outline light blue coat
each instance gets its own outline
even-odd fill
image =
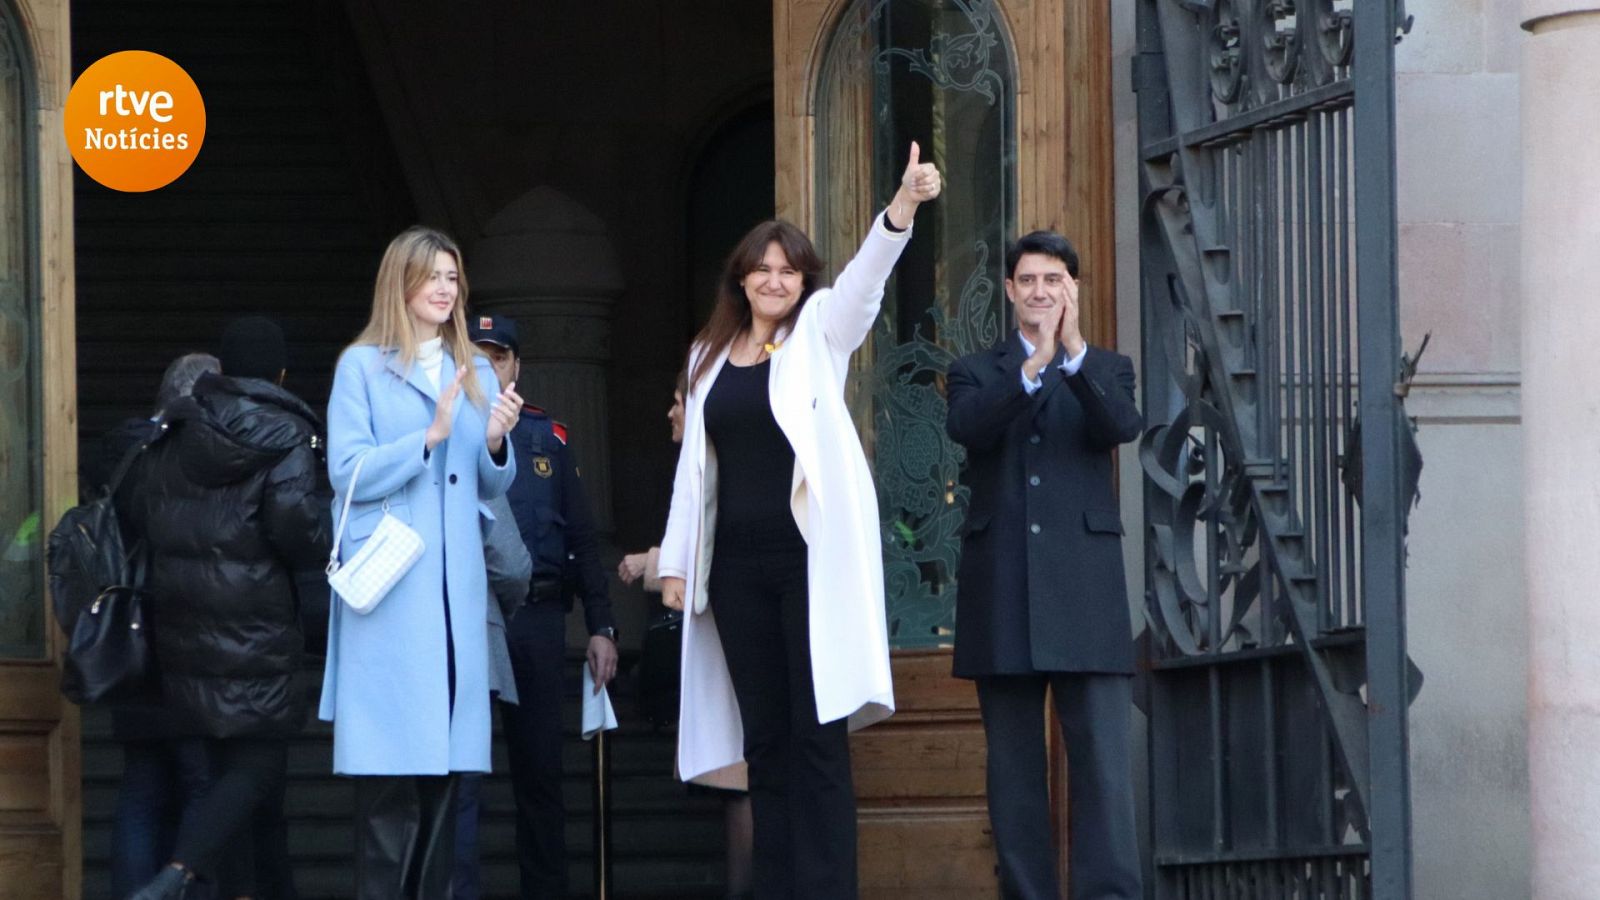
[[[431,775],[490,771],[491,730],[487,653],[487,593],[482,517],[492,518],[485,501],[502,494],[515,476],[512,453],[500,467],[490,458],[485,440],[486,414],[463,394],[457,399],[450,437],[424,458],[425,432],[435,413],[437,392],[418,363],[402,372],[395,351],[359,345],[346,350],[339,360],[329,404],[329,468],[337,516],[357,460],[366,455],[340,548],[343,561],[357,553],[383,515],[382,501],[389,499],[389,511],[420,533],[426,547],[422,557],[369,615],[357,615],[335,597],[331,604],[328,654],[319,716],[334,723],[334,772],[349,775]],[[457,688],[452,717],[448,686],[444,591],[447,586]],[[488,400],[498,395],[498,383],[486,358],[474,357],[475,374]],[[440,379],[447,385],[457,367],[447,351]]]

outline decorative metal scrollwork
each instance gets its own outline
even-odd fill
[[[1237,102],[1241,96],[1245,75],[1241,23],[1234,7],[1234,0],[1218,0],[1211,9],[1210,48],[1210,81],[1213,94],[1219,102],[1230,105]]]
[[[1221,118],[1347,78],[1353,55],[1353,8],[1348,0],[1174,0],[1193,16],[1203,35],[1203,72],[1198,74],[1208,79],[1212,98],[1221,106],[1215,113]],[[1404,0],[1391,0],[1400,12],[1401,24],[1396,39],[1409,30],[1410,18],[1404,15]]]
[[[1334,9],[1333,0],[1312,0],[1313,18],[1312,34],[1323,58],[1329,66],[1340,68],[1349,67],[1353,49],[1353,12],[1349,9]]]
[[[1260,644],[1262,630],[1252,631],[1246,621],[1261,591],[1262,570],[1257,545],[1259,528],[1251,503],[1251,487],[1243,469],[1241,448],[1233,446],[1222,413],[1203,396],[1209,390],[1204,377],[1189,381],[1200,388],[1170,424],[1151,429],[1140,445],[1140,463],[1148,478],[1170,502],[1147,507],[1149,559],[1146,617],[1154,635],[1180,654],[1190,656],[1218,652],[1231,642],[1242,648]],[[1203,568],[1208,562],[1196,548],[1207,546],[1203,530],[1209,523],[1216,526],[1217,591],[1210,591]],[[1221,608],[1225,599],[1231,600],[1231,610]]]
[[[1258,25],[1261,35],[1261,43],[1266,70],[1273,82],[1287,86],[1294,81],[1299,68],[1300,42],[1296,25],[1296,3],[1292,0],[1267,0],[1256,7],[1261,20]]]

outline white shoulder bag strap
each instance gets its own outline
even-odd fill
[[[359,458],[352,473],[350,482],[346,490],[341,512],[331,549],[329,562],[325,572],[330,576],[336,573],[340,567],[339,554],[340,544],[345,528],[360,472],[370,452],[370,449]],[[387,499],[384,506],[387,507]]]

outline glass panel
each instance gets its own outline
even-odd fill
[[[31,237],[34,233],[29,200],[27,143],[32,133],[17,29],[0,6],[0,411],[0,555],[0,658],[41,658],[44,654],[43,540],[41,528],[41,463],[37,304],[30,292]]]
[[[943,375],[954,358],[992,345],[1002,333],[1005,304],[1001,287],[1004,244],[1016,229],[1015,85],[1010,44],[993,3],[986,0],[858,0],[846,11],[826,50],[816,96],[816,181],[818,246],[834,275],[852,257],[870,218],[894,194],[912,139],[922,144],[922,158],[938,163],[946,178],[943,195],[918,213],[916,239],[909,245],[888,288],[878,326],[852,362],[849,401],[878,484],[891,643],[900,648],[948,645],[954,634],[955,568],[959,557],[959,531],[967,505],[966,491],[957,484],[963,452],[944,435]]]

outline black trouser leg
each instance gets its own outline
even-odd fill
[[[558,602],[546,601],[522,606],[507,625],[507,640],[519,697],[519,704],[499,703],[516,802],[518,859],[523,900],[566,897],[568,887],[566,853],[562,753],[562,682],[565,648],[565,611]]]
[[[457,786],[455,851],[454,856],[454,873],[452,881],[453,900],[479,900],[481,893],[481,878],[478,839],[481,807],[480,800],[483,775],[479,773],[464,773],[459,776]]]
[[[286,778],[265,802],[254,825],[255,865],[254,876],[257,900],[298,900],[288,847],[288,825],[284,812]]]
[[[1050,816],[1044,721],[1044,704],[1047,679],[1043,674],[977,678],[977,689],[987,745],[987,797],[1000,876],[1001,894],[1007,900],[1059,900],[1060,894]]]
[[[1072,900],[1137,900],[1143,896],[1140,858],[1138,850],[1129,748],[1132,703],[1131,678],[1123,675],[1059,673],[1051,676],[1051,689],[1062,726],[1068,759],[1069,832],[1069,895]]]
[[[355,778],[355,897],[359,900],[393,900],[402,896],[419,826],[419,806],[414,778],[407,776],[360,776]]]
[[[456,797],[459,776],[453,775],[417,777],[422,829],[419,839],[418,864],[414,870],[415,897],[419,900],[451,900],[457,809]]]
[[[455,821],[455,775],[447,776],[356,776],[356,897],[360,900],[434,900],[450,897]]]
[[[793,851],[789,803],[790,751],[789,678],[780,605],[774,593],[762,590],[745,565],[736,568],[724,549],[716,557],[708,590],[742,721],[753,821],[752,885],[756,896],[763,899],[793,897],[791,880]]]
[[[1009,900],[1058,900],[1057,857],[1050,819],[1044,720],[1044,693],[1048,683],[1062,728],[1068,759],[1069,851],[1070,897],[1074,900],[1138,900],[1142,895],[1128,744],[1131,718],[1131,679],[1121,675],[1056,673],[981,678],[976,682],[988,746],[988,800],[1000,870],[1002,895]]]
[[[259,808],[277,792],[286,775],[286,742],[281,739],[236,738],[207,741],[212,769],[212,782],[207,792],[181,826],[172,857],[201,876],[214,881],[225,862],[250,857],[240,870],[229,867],[228,875],[247,881],[253,873],[253,823]],[[253,884],[230,884],[230,889],[247,888],[253,892]]]
[[[754,818],[753,886],[757,898],[854,898],[857,892],[856,818],[846,722],[818,724],[810,655],[805,545],[765,548],[736,546],[719,534],[709,591],[742,720]]]

